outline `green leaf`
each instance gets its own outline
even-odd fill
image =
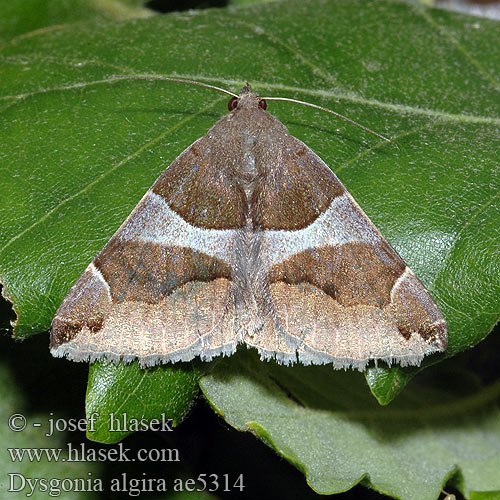
[[[242,352],[218,364],[213,372],[201,381],[202,390],[214,408],[232,427],[253,433],[305,473],[309,485],[319,494],[330,494],[345,491],[360,482],[386,495],[405,500],[436,500],[444,484],[454,474],[461,474],[460,489],[467,498],[471,491],[500,490],[500,413],[496,402],[500,395],[500,380],[483,388],[473,375],[463,370],[457,371],[449,361],[431,369],[413,381],[390,407],[380,407],[371,396],[361,374],[354,372],[333,371],[330,367],[285,367],[272,363],[262,364],[253,351]]]
[[[98,362],[90,366],[86,405],[87,420],[91,421],[92,414],[96,415],[94,429],[87,432],[87,437],[92,440],[104,443],[116,443],[132,432],[142,419],[148,426],[154,418],[163,423],[162,416],[167,420],[172,419],[172,427],[178,425],[188,412],[198,392],[198,381],[202,372],[188,364],[179,363],[173,366],[140,369],[137,363],[129,365]],[[163,425],[156,422],[156,426]]]
[[[339,1],[301,1],[261,3],[243,7],[163,16],[118,23],[65,25],[3,47],[0,57],[0,98],[4,131],[0,143],[0,223],[0,278],[18,316],[14,336],[22,337],[48,329],[53,314],[74,281],[118,227],[162,170],[187,146],[202,134],[226,111],[225,99],[204,89],[163,82],[118,81],[111,76],[117,73],[175,75],[199,79],[236,90],[248,79],[261,94],[278,94],[323,104],[394,139],[394,144],[384,144],[358,129],[311,109],[285,103],[274,103],[268,109],[287,125],[291,133],[306,142],[331,166],[370,217],[430,290],[450,324],[450,356],[481,341],[499,319],[500,303],[498,272],[500,265],[499,154],[500,148],[499,85],[500,31],[498,23],[394,1],[348,2]],[[387,404],[413,373],[402,369],[402,375],[389,374],[386,368],[368,377],[376,398]]]
[[[383,366],[373,367],[369,366],[365,372],[365,378],[371,389],[373,394],[381,405],[385,405],[391,402],[404,388],[406,384],[419,369],[417,368],[408,368],[404,369],[398,366],[396,366],[391,369]]]
[[[31,498],[49,498],[48,493],[40,493],[40,483],[35,483],[33,478],[53,479],[53,483],[66,479],[66,486],[72,480],[79,478],[85,481],[98,479],[101,468],[100,464],[89,462],[67,461],[68,455],[65,445],[66,432],[57,432],[50,436],[44,435],[50,432],[48,421],[55,416],[48,413],[35,413],[28,410],[28,406],[22,397],[22,392],[8,368],[8,364],[2,361],[0,365],[0,422],[0,440],[3,444],[3,449],[0,455],[0,467],[2,471],[0,478],[0,498],[26,498],[31,489],[26,480],[23,487],[23,478],[31,478],[35,490]],[[64,491],[64,497],[69,500],[88,499],[88,492]],[[11,430],[7,424],[13,415],[17,415],[12,422],[17,426],[21,426],[23,416],[26,420],[26,429],[17,431]],[[40,460],[33,459],[29,460],[26,453],[22,460],[18,459],[24,448],[29,448],[30,452],[39,454]],[[51,450],[57,453],[59,448],[62,450],[59,459],[55,460]],[[48,449],[52,459],[48,459],[43,449]],[[53,491],[61,487],[61,483],[53,485]],[[19,492],[7,492],[11,488]]]
[[[471,500],[500,500],[500,491],[471,491],[471,495],[470,496]]]
[[[500,500],[500,491],[492,491],[488,492],[484,491],[473,491],[470,496],[471,500]]]
[[[33,31],[59,29],[61,24],[85,21],[117,20],[151,16],[153,12],[142,7],[143,0],[13,0],[0,3],[0,42],[7,42],[17,36],[37,36]]]

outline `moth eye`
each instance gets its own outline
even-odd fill
[[[238,102],[239,99],[237,97],[232,97],[228,103],[228,107],[229,111],[231,111],[237,108]]]
[[[265,100],[264,99],[260,99],[258,104],[260,109],[266,110],[267,106],[267,104]]]

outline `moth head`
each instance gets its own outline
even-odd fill
[[[233,111],[237,109],[257,107],[265,111],[267,104],[265,100],[255,95],[252,90],[249,84],[247,83],[240,92],[239,97],[233,97],[228,101],[228,106],[229,111]]]

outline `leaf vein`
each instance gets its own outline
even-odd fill
[[[6,242],[0,249],[0,255],[11,245],[17,240],[45,221],[51,216],[68,203],[82,195],[86,194],[91,188],[106,178],[120,167],[141,154],[151,146],[155,144],[172,132],[183,125],[214,106],[224,98],[218,98],[208,105],[178,122],[167,130],[145,143],[123,159],[118,162],[106,171],[75,193],[60,202],[32,224]]]

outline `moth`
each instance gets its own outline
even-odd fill
[[[79,361],[110,360],[114,362],[138,360],[142,367],[168,362],[187,361],[197,356],[204,360],[234,353],[239,343],[257,349],[262,359],[276,359],[279,363],[332,364],[334,368],[365,369],[370,360],[382,360],[390,364],[419,365],[424,356],[447,348],[447,323],[428,291],[377,229],[331,170],[309,147],[289,133],[286,127],[266,110],[266,100],[256,96],[247,83],[238,95],[230,93],[229,113],[178,156],[162,174],[70,290],[53,319],[50,343],[52,355]]]

